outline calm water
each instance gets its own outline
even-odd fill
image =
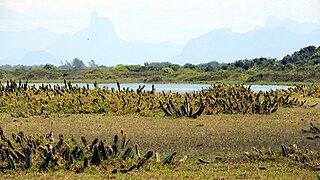
[[[155,89],[160,92],[163,91],[171,91],[169,90],[176,92],[190,92],[203,89],[212,86],[209,84],[154,84]],[[281,89],[287,89],[292,86],[288,86],[268,85],[251,85],[251,90],[255,92],[272,90]],[[145,85],[144,91],[145,90],[151,90],[152,84],[138,84],[132,83],[134,84],[121,84],[121,89],[123,88],[136,89],[140,86]],[[97,86],[101,88],[107,86],[108,86],[109,89],[113,88],[117,89],[117,85],[115,84],[100,84]],[[33,84],[37,87],[38,87],[42,84],[40,83],[29,83],[29,85],[33,85]],[[88,85],[86,84],[76,84],[80,87],[85,87]],[[50,83],[50,84],[52,87],[58,84]],[[92,88],[94,87],[93,84],[89,84],[89,87]],[[64,86],[64,84],[59,83],[58,85],[60,86]],[[77,86],[74,83],[73,86]]]

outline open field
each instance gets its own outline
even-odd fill
[[[83,178],[99,179],[103,178],[136,179],[146,178],[153,179],[180,179],[184,178],[195,179],[217,179],[230,178],[245,179],[268,178],[301,179],[315,179],[320,171],[319,131],[320,119],[320,86],[316,84],[297,86],[282,90],[253,93],[250,86],[217,84],[202,90],[187,93],[165,92],[157,92],[154,88],[145,91],[143,85],[134,90],[123,88],[117,81],[117,88],[99,88],[95,82],[94,89],[74,86],[70,81],[61,86],[42,85],[38,88],[19,81],[11,80],[5,85],[0,84],[0,168],[3,178],[39,179],[56,178],[66,179]],[[302,133],[301,129],[313,134]]]
[[[308,106],[296,108],[281,108],[276,112],[269,115],[245,114],[235,114],[231,115],[221,114],[210,116],[201,116],[197,119],[181,118],[177,119],[168,117],[143,117],[134,114],[128,115],[113,116],[101,114],[73,115],[65,115],[53,114],[49,117],[38,116],[40,117],[18,118],[22,123],[21,128],[27,135],[44,134],[49,133],[49,121],[54,120],[53,129],[54,137],[58,138],[58,133],[63,133],[65,137],[79,139],[81,135],[85,135],[90,142],[95,137],[111,142],[114,135],[122,129],[126,131],[131,139],[130,144],[138,144],[143,151],[153,150],[160,153],[160,156],[165,156],[175,151],[178,153],[176,158],[180,159],[187,155],[189,157],[185,163],[162,167],[156,165],[126,174],[111,174],[109,167],[90,167],[85,173],[79,174],[62,170],[44,173],[36,172],[13,172],[0,175],[6,178],[35,178],[52,179],[59,178],[63,179],[86,178],[110,178],[114,177],[122,179],[150,178],[155,179],[161,178],[166,179],[186,178],[195,179],[205,178],[214,179],[234,178],[239,179],[273,178],[296,179],[314,179],[320,173],[302,167],[298,164],[282,159],[275,161],[266,162],[250,161],[242,154],[254,147],[278,147],[282,144],[296,144],[299,149],[319,150],[319,141],[310,141],[305,139],[306,135],[301,133],[301,128],[308,129],[310,121],[319,126],[320,120],[320,105],[312,108]],[[3,112],[0,117],[0,125],[7,134],[17,131],[13,122],[14,118]],[[320,103],[319,98],[306,98],[309,104]],[[213,162],[210,164],[199,164],[198,157]]]

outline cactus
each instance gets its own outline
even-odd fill
[[[160,157],[159,153],[155,153],[155,160],[156,162],[160,162]]]
[[[121,147],[122,151],[126,146],[130,140],[129,138],[128,140],[128,137],[126,133],[122,130],[121,131],[122,139],[122,143]]]
[[[32,151],[28,146],[25,151],[25,161],[26,167],[25,165],[26,169],[30,169],[32,166],[32,158],[31,153],[32,155]]]
[[[101,156],[99,151],[96,145],[95,147],[94,145],[93,149],[93,153],[90,163],[95,165],[97,166],[101,163],[102,159],[101,161]]]
[[[135,152],[138,158],[140,158],[141,157],[138,145],[136,143],[135,148]]]
[[[150,159],[153,155],[153,151],[148,151],[146,155],[139,161],[136,167],[138,169],[144,165],[146,161]]]
[[[49,85],[42,85],[38,88],[34,86],[28,86],[26,81],[24,85],[20,80],[18,85],[14,80],[9,80],[6,87],[0,85],[0,101],[4,104],[13,104],[10,108],[7,106],[2,106],[0,112],[8,112],[14,117],[25,117],[37,115],[45,116],[51,113],[113,113],[117,115],[131,113],[138,113],[142,115],[155,116],[159,108],[168,116],[181,117],[181,116],[193,118],[197,117],[202,114],[213,115],[220,113],[230,114],[239,113],[269,114],[277,111],[278,107],[291,108],[296,106],[299,107],[304,105],[306,101],[299,101],[298,98],[292,98],[293,93],[299,94],[301,93],[307,96],[319,96],[319,87],[314,85],[310,86],[293,88],[292,90],[284,91],[272,91],[255,93],[242,85],[214,85],[211,87],[189,93],[156,92],[153,85],[151,91],[144,91],[145,85],[140,85],[136,91],[125,88],[121,88],[120,84],[117,80],[117,91],[103,87],[100,89],[95,81],[94,85],[95,89],[91,89],[74,85],[69,81],[64,80],[64,86],[56,85],[52,87]],[[199,103],[197,99],[202,99],[203,103]],[[42,100],[34,103],[38,99]]]
[[[159,102],[161,108],[165,113],[166,116],[172,116],[172,113],[165,108],[162,101],[160,99]]]
[[[88,146],[86,138],[83,136],[81,136],[81,140],[82,140],[84,146],[87,147]]]
[[[170,106],[175,112],[177,116],[177,117],[181,117],[182,115],[179,109],[176,108],[172,101],[173,100],[169,100],[169,104]]]
[[[118,135],[116,134],[114,137],[114,144],[117,144],[119,139]]]
[[[137,168],[137,164],[136,166],[135,164],[131,166],[128,170],[128,172],[132,171]]]
[[[90,147],[90,149],[91,151],[94,146],[95,145],[98,143],[98,138],[95,138],[91,144]]]
[[[210,164],[212,162],[199,158],[198,157],[198,161],[201,163],[206,164]],[[245,153],[246,155],[248,154],[246,153]]]
[[[175,152],[165,158],[163,161],[163,164],[171,164],[174,157],[177,153],[178,152]]]
[[[126,159],[131,157],[132,155],[132,148],[130,147],[123,153],[122,158],[123,160],[127,160]]]
[[[17,150],[15,150],[14,153],[16,154],[17,158],[17,160],[21,162],[25,162],[26,156],[24,154]]]
[[[170,100],[169,101],[167,108],[165,108],[162,101],[161,100],[159,101],[160,107],[166,115],[167,116],[171,116],[173,115],[171,111],[171,109],[173,109],[175,113],[176,117],[180,117],[183,116],[191,118],[196,118],[200,116],[204,111],[205,110],[205,106],[201,98],[200,101],[198,108],[193,114],[193,109],[194,108],[190,107],[190,103],[188,98],[189,97],[185,96],[185,100],[183,104],[180,107],[180,111],[179,109],[175,107],[174,103]]]
[[[72,165],[79,161],[83,161],[83,166],[74,169],[76,173],[82,173],[88,166],[89,160],[91,165],[99,166],[103,161],[114,162],[129,162],[134,164],[130,168],[126,168],[123,164],[118,172],[126,173],[142,167],[153,155],[153,151],[150,151],[140,158],[140,154],[137,144],[135,147],[135,154],[133,147],[126,148],[130,139],[129,139],[127,134],[121,129],[121,141],[117,135],[114,136],[113,145],[107,147],[102,140],[98,145],[98,138],[94,139],[89,147],[85,138],[83,135],[81,138],[84,148],[77,144],[76,140],[65,140],[63,135],[59,133],[59,141],[55,142],[47,138],[47,135],[38,135],[35,137],[31,137],[25,136],[23,132],[19,131],[18,135],[14,134],[12,135],[12,139],[8,138],[2,139],[0,141],[0,163],[7,162],[7,169],[29,169],[33,166],[38,166],[40,171],[46,171],[55,167],[56,166],[64,165],[65,170],[70,170],[74,167]],[[5,134],[1,131],[0,131],[0,136]],[[134,162],[137,158],[138,156],[138,162]]]
[[[108,153],[106,148],[103,142],[101,140],[98,147],[99,152],[100,151],[102,159],[107,160],[108,158]]]
[[[195,113],[191,115],[192,118],[196,118],[201,115],[204,110],[205,106],[202,101],[202,99],[200,99],[200,104],[198,108]]]
[[[8,160],[8,165],[9,169],[16,169],[16,165],[13,158],[10,154],[10,149],[9,148],[5,149],[5,150]]]
[[[320,138],[320,129],[312,123],[310,121],[310,125],[309,130],[307,130],[301,129],[301,130],[303,133],[314,134],[313,136],[309,136],[305,138],[309,140],[314,140]]]
[[[121,91],[120,84],[116,79],[116,81],[117,86],[119,93]]]
[[[47,170],[48,167],[50,162],[52,159],[52,153],[50,152],[48,153],[47,154],[44,159],[44,161],[40,166],[40,170]]]

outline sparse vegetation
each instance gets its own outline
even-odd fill
[[[89,177],[95,172],[105,172],[110,177],[122,177],[118,174],[130,174],[130,177],[145,176],[164,178],[161,174],[164,170],[170,173],[178,172],[177,174],[191,170],[197,171],[204,168],[209,168],[208,176],[218,165],[230,168],[230,163],[236,162],[240,168],[246,169],[252,162],[258,165],[257,169],[269,169],[271,165],[277,167],[288,166],[281,176],[285,175],[287,171],[297,171],[302,168],[310,178],[314,176],[312,172],[319,170],[319,151],[317,142],[309,143],[299,132],[299,127],[305,124],[304,119],[309,119],[315,121],[319,119],[319,99],[320,89],[318,84],[306,85],[298,85],[287,90],[268,91],[255,93],[250,90],[250,86],[220,84],[198,91],[186,93],[158,92],[153,88],[147,92],[142,85],[135,90],[122,87],[118,81],[116,89],[107,87],[99,88],[96,82],[93,90],[86,87],[79,87],[66,80],[63,86],[54,86],[44,85],[39,87],[31,86],[26,82],[10,80],[4,85],[0,85],[1,101],[1,111],[10,115],[3,114],[1,125],[5,130],[1,130],[0,154],[2,158],[0,164],[4,176],[10,177],[12,173],[24,174],[24,172],[62,173],[73,172],[74,174],[83,173]],[[129,130],[133,137],[138,139],[131,143],[125,132],[121,130],[121,136],[109,134],[116,128]],[[310,130],[302,130],[311,133],[318,128],[312,124]],[[136,150],[138,146],[144,149],[142,157]],[[254,178],[252,172],[247,172],[245,178]],[[100,140],[105,138],[114,143],[108,146],[106,141]],[[199,174],[190,173],[190,177],[199,177]],[[228,170],[233,176],[237,176],[233,170]],[[57,136],[52,132],[62,132]],[[137,168],[146,163],[143,169]],[[266,163],[260,168],[260,162]],[[31,132],[32,136],[24,135]],[[175,155],[180,160],[174,160]],[[148,174],[148,170],[155,174]],[[312,139],[317,140],[315,135]],[[294,144],[288,146],[283,144]],[[269,173],[274,173],[275,169]]]
[[[301,128],[308,130],[309,123],[317,124],[320,116],[319,105],[312,108],[308,104],[314,104],[320,100],[306,96],[307,106],[296,108],[281,108],[276,112],[269,115],[251,114],[220,114],[213,116],[202,115],[197,120],[186,118],[173,119],[166,117],[143,117],[131,114],[123,115],[89,114],[73,114],[69,115],[53,114],[49,117],[38,116],[23,118],[14,118],[7,114],[1,114],[0,124],[9,137],[13,133],[17,134],[16,120],[23,122],[19,127],[19,131],[23,131],[26,136],[33,136],[35,139],[37,134],[47,134],[51,131],[49,123],[52,119],[54,123],[52,128],[54,140],[59,141],[58,133],[62,133],[65,139],[74,138],[82,147],[81,136],[85,136],[89,144],[96,138],[112,143],[115,135],[122,127],[130,136],[129,148],[138,143],[142,155],[151,150],[160,154],[161,160],[176,150],[177,154],[173,165],[166,166],[153,164],[154,158],[150,161],[150,166],[125,174],[120,173],[114,174],[110,173],[116,168],[112,165],[101,166],[90,165],[86,171],[79,176],[75,172],[76,168],[82,167],[82,162],[74,166],[73,171],[66,171],[62,165],[58,170],[39,173],[33,170],[23,171],[8,171],[2,173],[2,177],[12,178],[18,175],[22,178],[42,178],[49,176],[60,178],[85,178],[109,178],[113,177],[124,178],[197,178],[205,177],[210,178],[244,178],[248,179],[261,177],[286,178],[316,178],[317,172],[301,163],[295,164],[295,159],[281,157],[273,161],[251,161],[243,153],[255,147],[259,149],[265,148],[279,149],[282,144],[296,144],[299,150],[318,151],[318,140],[311,141],[306,139],[307,136],[301,133]],[[183,163],[177,162],[185,156],[189,158]],[[199,158],[209,162],[209,164],[199,163]]]
[[[298,84],[286,90],[276,90],[253,92],[249,86],[241,84],[229,84],[217,83],[208,88],[197,91],[184,93],[168,92],[158,92],[153,85],[151,90],[145,90],[145,85],[141,85],[136,89],[125,88],[117,81],[117,88],[99,87],[98,80],[114,81],[115,77],[125,81],[147,82],[172,81],[186,82],[223,80],[228,81],[239,80],[238,83],[251,82],[286,81],[319,81],[319,48],[308,47],[280,60],[262,58],[251,60],[238,61],[228,64],[211,63],[196,65],[187,63],[183,66],[166,63],[147,63],[143,66],[137,65],[120,65],[112,68],[100,67],[94,61],[90,61],[90,68],[84,67],[84,63],[78,59],[58,67],[48,64],[40,67],[24,68],[1,67],[0,78],[13,78],[0,84],[0,173],[3,178],[32,178],[37,179],[50,177],[55,178],[139,178],[168,179],[225,178],[248,179],[260,178],[309,179],[319,178],[320,153],[319,149],[320,87],[319,83]],[[13,80],[18,78],[22,79],[39,80],[64,80],[64,86],[52,85],[30,86],[28,80]],[[80,87],[69,81],[73,79],[80,80],[91,79],[95,88]],[[120,131],[120,135],[113,135]]]

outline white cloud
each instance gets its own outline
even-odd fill
[[[129,0],[0,0],[0,30],[16,30],[27,29],[37,27],[46,27],[53,30],[61,32],[69,32],[73,33],[88,25],[91,12],[96,11],[99,15],[109,17],[114,24],[117,32],[122,38],[129,40],[134,40],[159,41],[168,40],[180,43],[184,43],[189,39],[216,28],[227,27],[240,32],[248,31],[258,24],[262,25],[266,20],[268,16],[272,15],[281,18],[289,18],[301,21],[310,21],[320,23],[320,0],[215,0]]]

